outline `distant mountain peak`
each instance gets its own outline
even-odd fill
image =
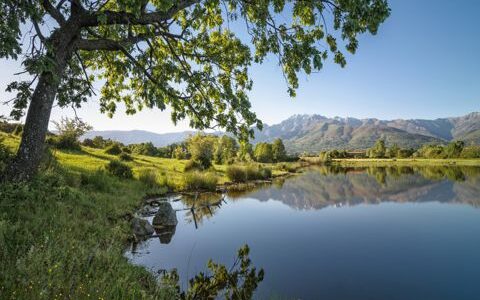
[[[445,143],[452,140],[464,140],[469,143],[480,144],[480,112],[473,112],[464,116],[447,118],[441,118],[433,120],[417,119],[407,119],[381,120],[374,118],[359,119],[351,117],[341,117],[337,116],[330,118],[317,114],[296,114],[275,125],[265,125],[263,131],[255,130],[255,136],[254,143],[266,141],[270,142],[277,138],[282,138],[289,152],[316,152],[329,149],[364,149],[372,146],[378,138],[384,138],[389,145],[395,143],[403,147],[418,147],[426,143]],[[119,141],[126,144],[146,142],[151,142],[158,147],[180,142],[196,131],[189,131],[160,134],[142,130],[134,130],[126,131],[112,130],[110,131],[93,131],[86,134],[83,138],[92,138],[97,135]],[[220,131],[214,134],[222,134]]]

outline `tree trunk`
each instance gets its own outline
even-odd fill
[[[64,51],[58,52],[53,56],[56,62],[56,66],[52,72],[45,72],[40,75],[38,83],[32,96],[31,102],[29,106],[20,145],[16,155],[11,164],[7,167],[6,174],[6,179],[10,181],[24,181],[29,179],[36,174],[44,153],[45,145],[45,140],[53,104],[59,87],[60,81],[66,67],[69,55],[64,47]]]

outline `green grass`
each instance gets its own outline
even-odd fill
[[[155,278],[145,269],[131,265],[122,255],[131,236],[130,221],[132,214],[141,204],[141,197],[145,192],[145,185],[137,180],[119,180],[100,171],[92,172],[88,170],[80,171],[68,170],[58,166],[43,172],[29,184],[0,184],[0,299],[62,299],[68,297],[72,299],[124,299],[159,298],[170,299],[166,289],[160,289]]]
[[[452,165],[463,166],[480,166],[480,159],[435,159],[413,158],[408,158],[404,159],[333,159],[332,162],[337,165],[346,166],[354,166],[358,167],[369,166],[389,166],[393,165],[404,166],[448,166]]]

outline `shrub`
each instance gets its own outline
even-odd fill
[[[132,168],[118,160],[112,160],[106,167],[107,171],[111,174],[120,178],[128,179],[133,177],[133,175]]]
[[[70,135],[52,135],[47,138],[46,143],[54,148],[64,150],[81,150],[81,148],[80,144],[76,138],[74,136]]]
[[[127,153],[123,152],[119,155],[119,159],[122,161],[133,161],[133,157]]]
[[[184,178],[183,187],[186,190],[198,190],[215,191],[218,180],[217,176],[213,173],[208,172],[206,173],[194,172],[190,172],[185,174]]]
[[[184,171],[185,172],[193,171],[195,170],[200,171],[204,170],[204,168],[201,163],[195,160],[190,160],[185,164]]]
[[[158,185],[156,172],[154,170],[150,169],[143,169],[139,171],[139,175],[138,177],[139,181],[140,181],[149,187],[154,187]]]
[[[466,146],[462,151],[460,155],[461,158],[480,158],[480,146]]]
[[[111,155],[118,155],[123,152],[119,144],[115,143],[106,147],[105,151],[104,152]]]
[[[259,171],[259,175],[261,178],[262,179],[270,179],[272,176],[272,172],[270,168],[260,168]]]
[[[250,166],[229,166],[226,171],[227,178],[233,182],[243,182],[251,180],[263,180],[271,178],[272,172],[270,168],[264,168],[260,166],[248,165]]]
[[[233,182],[245,182],[247,179],[244,167],[234,166],[228,166],[226,170],[226,175],[229,180]]]
[[[58,149],[75,150],[81,150],[80,145],[79,138],[83,135],[88,131],[92,129],[92,127],[78,118],[72,119],[66,118],[62,118],[59,122],[53,121],[55,125],[58,135],[52,138],[51,139],[51,145]]]
[[[121,148],[122,152],[130,154],[132,153],[131,149],[127,146],[124,146]]]
[[[93,140],[89,138],[87,138],[83,140],[82,145],[88,147],[92,148],[96,148],[96,146]]]

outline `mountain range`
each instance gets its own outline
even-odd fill
[[[383,138],[388,145],[395,143],[402,147],[410,147],[415,148],[427,143],[444,143],[454,140],[462,140],[469,144],[480,144],[480,112],[474,112],[464,116],[448,118],[441,118],[433,120],[417,119],[411,119],[381,120],[373,118],[362,119],[352,118],[342,118],[338,117],[330,118],[319,115],[295,115],[275,125],[264,125],[263,131],[255,130],[255,137],[252,143],[265,142],[270,142],[277,138],[282,138],[289,153],[312,152],[331,149],[365,149],[372,146],[377,139]],[[82,138],[91,138],[97,135],[119,141],[126,144],[145,142],[151,142],[158,147],[181,141],[196,131],[159,134],[147,131],[136,130],[130,131],[90,131]],[[214,134],[222,134],[220,131]]]

